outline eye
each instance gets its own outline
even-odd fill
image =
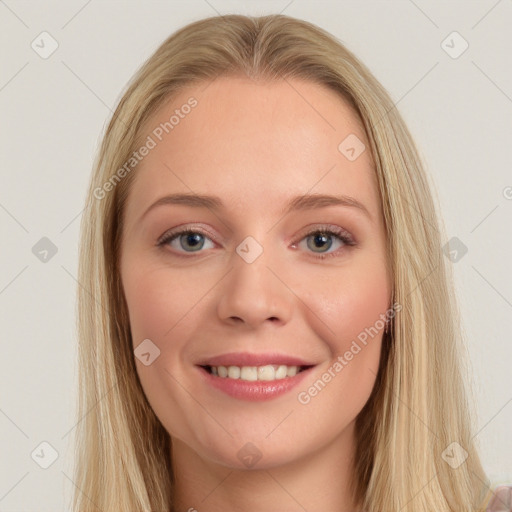
[[[336,226],[318,226],[311,230],[300,240],[299,244],[294,243],[291,247],[295,248],[306,240],[306,246],[310,251],[314,253],[316,258],[322,259],[332,256],[337,256],[340,251],[346,246],[354,246],[356,243],[350,234],[346,231]],[[208,249],[214,247],[211,236],[201,230],[188,228],[165,233],[157,242],[157,246],[162,247],[169,244],[177,253],[200,253],[202,249]],[[205,240],[209,241],[213,244],[209,247],[205,247]],[[335,251],[328,252],[334,245]],[[333,243],[332,238],[337,239]]]
[[[209,236],[208,236],[200,230],[185,229],[164,234],[157,243],[158,246],[170,245],[174,249],[180,253],[180,248],[184,250],[185,253],[199,252],[205,247],[205,239],[212,241]],[[207,249],[212,247],[206,247]]]
[[[357,244],[349,233],[342,229],[335,226],[319,226],[314,229],[309,231],[301,241],[306,240],[306,247],[315,253],[315,257],[322,259],[332,256],[336,256],[344,246],[353,246]],[[335,250],[328,252],[333,246],[334,244]],[[337,241],[331,241],[334,237]],[[296,243],[291,247],[297,247]],[[336,244],[338,244],[338,248],[336,250]]]

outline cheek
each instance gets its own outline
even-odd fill
[[[179,326],[179,322],[190,310],[197,299],[193,284],[180,281],[180,273],[171,273],[167,267],[149,265],[144,265],[144,261],[141,257],[136,261],[128,258],[122,268],[122,277],[123,287],[128,308],[130,324],[134,346],[147,338],[154,340],[161,348]]]
[[[324,363],[317,374],[302,389],[308,396],[302,395],[304,404],[307,400],[314,409],[339,411],[342,403],[344,414],[337,413],[339,422],[357,416],[369,397],[374,385],[379,366],[383,331],[385,326],[385,315],[390,305],[390,285],[384,264],[374,259],[349,268],[341,268],[329,274],[329,279],[312,281],[308,279],[308,305],[315,314],[309,314],[309,320],[330,350],[330,360]]]
[[[312,310],[318,312],[317,323],[323,339],[328,343],[334,353],[342,353],[349,349],[352,340],[365,338],[364,333],[381,331],[384,326],[383,316],[391,304],[390,285],[386,269],[385,263],[376,258],[366,258],[349,267],[336,269],[325,274],[325,279],[306,279],[304,291]],[[323,321],[323,329],[319,323],[319,318]]]
[[[171,435],[181,438],[184,432],[191,432],[192,426],[188,420],[191,404],[179,383],[184,382],[183,357],[190,335],[190,322],[196,321],[194,314],[200,314],[199,308],[194,308],[200,297],[200,290],[183,277],[180,282],[180,272],[170,273],[169,269],[152,263],[145,264],[142,257],[129,257],[123,263],[121,269],[122,283],[128,309],[130,326],[135,354],[139,345],[146,339],[152,340],[160,352],[157,357],[147,366],[135,357],[136,370],[145,394],[154,412]],[[150,346],[149,350],[152,358],[154,349]]]

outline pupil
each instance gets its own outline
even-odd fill
[[[192,239],[191,248],[196,249],[199,244],[199,249],[202,245],[201,240],[202,235],[198,233],[191,233],[183,235],[185,239],[187,245]]]
[[[313,247],[313,249],[318,248],[322,248],[317,246],[317,243],[321,245],[326,243],[329,242],[328,245],[327,249],[329,249],[333,242],[329,240],[329,235],[323,233],[319,233],[319,234],[314,235],[314,239],[315,247]]]

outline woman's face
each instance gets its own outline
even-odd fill
[[[156,112],[144,126],[143,149],[125,209],[120,268],[129,315],[137,372],[150,405],[172,438],[205,461],[241,468],[269,468],[294,461],[339,442],[352,443],[354,421],[370,396],[378,370],[384,315],[390,306],[390,277],[386,271],[385,229],[368,144],[357,116],[337,94],[320,85],[294,80],[259,84],[243,78],[222,77],[209,84],[190,86]],[[166,200],[151,208],[157,200],[177,194],[215,196],[216,200]],[[230,367],[227,378],[219,367],[215,376],[202,366]],[[293,366],[309,366],[293,378]],[[194,233],[171,236],[186,228]],[[343,200],[323,199],[318,196],[335,196]]]

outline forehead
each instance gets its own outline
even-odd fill
[[[155,145],[136,167],[127,207],[128,216],[140,215],[147,206],[164,195],[176,192],[207,194],[212,193],[226,198],[229,206],[243,208],[245,213],[277,210],[290,197],[307,193],[342,194],[351,196],[364,203],[373,215],[378,215],[379,203],[371,157],[365,133],[357,114],[341,96],[324,86],[309,82],[291,79],[268,82],[254,82],[247,78],[221,77],[209,83],[195,84],[183,90],[155,112],[143,126],[141,140],[146,141],[149,136]],[[366,147],[356,159],[346,157],[355,154],[346,152],[352,146],[357,153]]]

